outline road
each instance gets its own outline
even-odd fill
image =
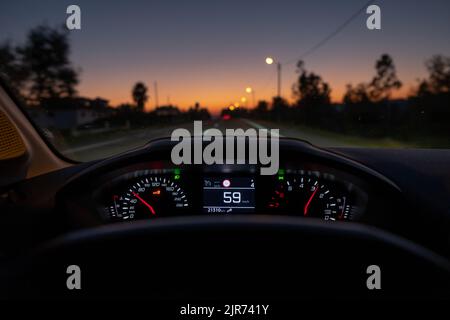
[[[103,158],[139,147],[157,138],[166,137],[170,137],[173,131],[178,128],[184,128],[193,133],[193,123],[187,123],[173,126],[132,130],[126,133],[122,132],[102,140],[96,141],[89,136],[89,144],[80,143],[76,146],[72,146],[61,152],[68,157],[80,161],[86,161]],[[324,147],[337,146],[347,146],[349,145],[338,140],[303,131],[292,127],[281,127],[277,128],[278,124],[263,123],[252,120],[244,119],[234,119],[224,121],[222,120],[203,122],[203,131],[213,128],[219,129],[225,134],[225,129],[236,129],[240,128],[246,130],[250,128],[261,129],[280,129],[279,137],[292,137],[305,140],[315,145]]]

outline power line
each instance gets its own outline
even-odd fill
[[[303,59],[311,54],[317,50],[338,34],[349,24],[362,12],[372,3],[373,3],[373,0],[370,0],[348,18],[344,23],[339,26],[331,33],[315,45],[309,49],[307,50],[296,59],[291,60],[285,63],[282,63],[285,65],[293,63]]]
[[[303,59],[311,54],[320,48],[337,35],[348,25],[355,19],[359,16],[361,12],[365,11],[366,7],[367,7],[375,1],[373,0],[369,0],[369,1],[356,11],[346,20],[340,25],[331,33],[312,47],[299,56],[298,58],[287,61],[288,62],[281,63],[281,65],[288,65],[296,62]],[[264,89],[267,87],[268,81],[267,83],[264,87]]]

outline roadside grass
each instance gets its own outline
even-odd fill
[[[74,148],[105,141],[118,139],[128,137],[143,135],[147,133],[151,133],[155,132],[157,136],[155,138],[165,135],[160,133],[165,131],[170,132],[174,128],[183,127],[183,124],[173,125],[175,124],[151,124],[153,125],[138,127],[133,127],[128,129],[122,128],[111,129],[111,130],[107,132],[97,133],[91,134],[87,132],[78,136],[73,136],[70,134],[63,134],[62,137],[63,142],[67,149]]]
[[[446,137],[441,135],[424,134],[410,133],[408,140],[390,137],[378,138],[372,138],[349,134],[344,134],[318,128],[301,125],[297,125],[293,124],[288,126],[282,123],[277,123],[269,121],[257,121],[268,128],[280,128],[280,133],[285,136],[302,139],[306,135],[314,136],[338,142],[349,146],[362,147],[401,148],[435,148],[450,149],[450,137]]]
[[[375,138],[363,137],[355,135],[343,134],[333,132],[304,126],[298,126],[299,130],[304,130],[315,134],[319,134],[325,137],[333,138],[342,142],[350,144],[353,146],[368,147],[402,148],[435,148],[450,149],[450,137],[446,137],[441,135],[423,134],[412,133],[407,140],[405,140],[398,138],[387,137],[381,138]]]
[[[97,133],[93,134],[89,133],[85,133],[77,136],[72,136],[71,134],[67,134],[63,135],[64,141],[70,148],[80,146],[96,143],[100,141],[111,140],[123,137],[124,135],[137,134],[142,132],[146,129],[138,128],[130,129],[113,129],[107,132]]]
[[[307,126],[274,122],[266,120],[257,120],[257,122],[267,128],[280,128],[280,133],[284,136],[306,140],[316,145],[325,147],[338,146],[361,147],[386,148],[437,148],[450,149],[450,138],[448,137],[435,135],[411,134],[408,140],[389,137],[383,138],[374,138],[362,137],[357,135],[337,133],[332,131]],[[114,152],[122,151],[134,145],[141,145],[155,138],[166,136],[173,128],[184,127],[188,128],[193,125],[191,123],[167,124],[160,123],[144,127],[133,127],[129,129],[119,128],[106,132],[91,134],[87,133],[79,136],[72,136],[69,134],[56,134],[54,142],[60,152],[67,154],[71,157],[77,157],[78,154],[85,154],[90,157],[94,154],[100,153],[105,150],[114,149]],[[95,150],[77,152],[74,156],[71,149],[101,142],[113,141],[125,137],[136,137],[136,142],[132,139],[125,142],[119,142],[114,146],[100,147]]]
[[[316,135],[320,135],[322,137],[335,140],[352,146],[367,147],[373,147],[396,148],[412,148],[417,147],[413,144],[409,143],[386,137],[387,138],[369,138],[351,135],[338,133],[310,127],[304,126],[295,126],[294,128],[299,130],[305,132]]]

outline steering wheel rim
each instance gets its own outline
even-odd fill
[[[372,227],[351,223],[326,223],[320,220],[260,215],[252,216],[180,217],[111,225],[74,232],[39,247],[26,258],[25,268],[19,272],[17,279],[30,278],[34,281],[26,281],[28,291],[41,297],[98,297],[127,295],[133,290],[132,296],[166,299],[193,298],[254,297],[267,298],[319,298],[325,293],[342,297],[355,297],[380,298],[380,293],[367,288],[366,283],[368,277],[367,268],[371,265],[378,265],[382,271],[383,297],[417,297],[431,294],[448,297],[450,268],[447,260],[425,248],[399,237]],[[65,289],[66,267],[73,264],[78,265],[86,276],[83,289],[78,294]],[[413,281],[415,272],[421,272],[421,282]]]

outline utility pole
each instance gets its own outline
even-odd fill
[[[277,62],[277,94],[278,97],[281,97],[281,76],[282,66],[280,62]]]
[[[255,91],[252,87],[248,87],[245,89],[246,93],[253,95],[252,96],[252,103],[253,107],[256,107],[256,104]]]
[[[281,97],[281,76],[282,66],[281,62],[276,61],[278,62],[276,63],[277,69],[277,97]],[[266,64],[271,65],[275,62],[275,59],[269,56],[265,59]]]
[[[252,100],[253,108],[256,108],[256,103],[255,92],[256,91],[252,90]]]
[[[158,108],[159,104],[158,99],[158,88],[157,81],[154,81],[154,86],[155,102],[155,108]]]

